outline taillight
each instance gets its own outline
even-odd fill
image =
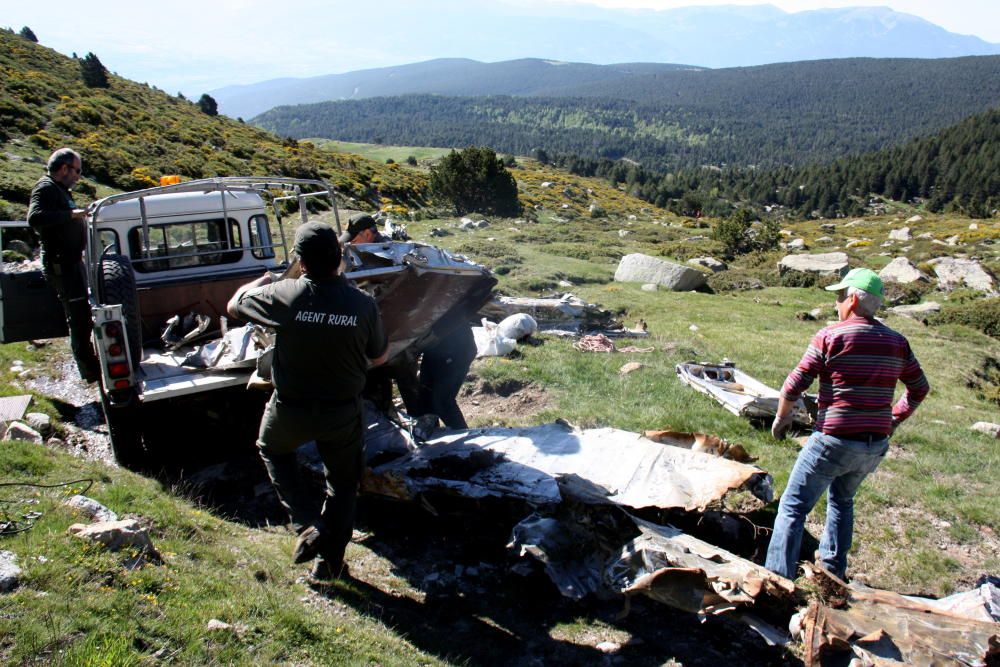
[[[120,356],[123,351],[122,345],[116,343],[108,346],[108,351],[111,356]]]
[[[114,389],[125,389],[129,387],[131,383],[128,379],[119,379],[114,382]]]
[[[106,335],[112,338],[117,338],[121,336],[122,330],[120,324],[116,322],[112,322],[104,325],[104,330]]]
[[[130,374],[130,369],[127,362],[116,362],[108,365],[108,373],[111,378],[127,378]]]

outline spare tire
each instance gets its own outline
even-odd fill
[[[108,305],[121,304],[131,359],[132,367],[137,367],[142,358],[142,337],[135,277],[130,260],[123,255],[107,254],[101,257],[99,302]]]

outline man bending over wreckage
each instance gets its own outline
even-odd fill
[[[294,245],[304,276],[275,282],[269,273],[239,288],[226,306],[230,316],[276,329],[272,377],[275,389],[262,417],[257,445],[272,482],[299,536],[293,556],[295,564],[317,559],[310,574],[317,581],[338,578],[344,570],[344,553],[352,534],[356,500],[364,459],[361,395],[368,365],[384,364],[388,354],[386,336],[375,300],[352,285],[339,272],[342,254],[335,231],[326,224],[311,222],[297,228]],[[314,498],[309,498],[294,454],[299,446],[314,440],[323,461],[327,493],[320,512]]]
[[[825,489],[829,488],[826,523],[818,554],[822,565],[838,577],[846,578],[847,554],[852,544],[854,496],[862,481],[877,468],[888,450],[888,439],[898,426],[913,413],[929,391],[929,384],[905,337],[873,318],[883,299],[883,281],[870,269],[852,269],[840,282],[825,289],[837,292],[836,307],[840,321],[817,332],[797,367],[789,374],[781,390],[779,405],[772,427],[772,436],[781,441],[792,422],[792,409],[799,396],[819,377],[818,414],[814,431],[799,454],[781,499],[766,559],[766,568],[790,579],[795,578],[805,519]],[[892,400],[897,379],[906,385],[906,392],[894,406]]]

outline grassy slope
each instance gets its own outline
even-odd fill
[[[144,188],[164,174],[179,174],[187,178],[260,174],[326,178],[343,194],[370,201],[378,190],[384,199],[400,203],[415,203],[424,199],[426,180],[416,174],[346,154],[321,151],[306,142],[291,142],[222,116],[207,116],[195,104],[147,86],[111,75],[109,89],[88,88],[82,83],[78,62],[51,50],[0,30],[0,139],[4,144],[0,159],[0,207],[7,218],[22,218],[30,189],[42,172],[44,160],[53,149],[66,144],[82,152],[85,178],[78,190],[82,203],[101,191],[99,186],[122,189]]]
[[[5,482],[24,481],[49,485],[87,478],[95,483],[86,493],[111,509],[139,517],[163,557],[163,564],[134,567],[124,564],[126,554],[113,554],[67,534],[67,527],[84,519],[60,504],[64,498],[87,487],[84,482],[57,489],[5,487],[4,496],[18,512],[43,512],[33,529],[5,539],[2,547],[17,554],[24,573],[21,587],[0,599],[0,663],[23,664],[39,660],[64,664],[135,665],[155,654],[176,664],[435,664],[435,659],[418,650],[374,620],[362,614],[336,615],[304,602],[300,568],[288,567],[289,534],[283,530],[252,529],[222,520],[159,487],[154,481],[95,462],[87,462],[25,443],[4,443],[0,464],[0,478]],[[238,633],[205,630],[212,618],[240,626]]]
[[[0,657],[5,663],[54,658],[61,649],[68,663],[104,658],[118,665],[165,648],[176,662],[373,662],[404,664],[433,661],[410,640],[360,614],[319,612],[301,597],[303,590],[287,560],[293,539],[286,533],[247,528],[212,516],[140,478],[100,464],[78,461],[37,447],[5,444],[0,449],[0,480],[53,482],[85,477],[99,480],[89,494],[116,510],[133,512],[152,522],[152,536],[167,558],[163,567],[130,571],[108,554],[86,549],[63,532],[75,518],[56,506],[57,491],[40,492],[38,508],[46,512],[33,531],[5,540],[3,547],[18,554],[26,571],[25,586],[0,601]],[[576,294],[619,312],[628,324],[641,317],[648,322],[655,353],[587,356],[560,339],[520,349],[521,358],[478,360],[472,371],[487,380],[530,379],[546,387],[556,401],[539,419],[563,417],[582,425],[610,425],[633,430],[666,426],[715,433],[744,444],[774,476],[780,491],[797,451],[792,443],[779,443],[678,383],[672,365],[682,360],[729,358],[771,385],[778,385],[821,323],[799,321],[794,314],[821,305],[832,318],[830,295],[816,289],[773,288],[736,294],[650,293],[610,281],[619,257],[632,251],[680,259],[719,251],[711,240],[689,240],[710,233],[705,222],[671,217],[600,182],[576,178],[524,160],[515,174],[529,216],[466,234],[452,218],[410,222],[412,236],[463,252],[497,269],[505,292],[521,294],[555,290],[558,280],[571,280]],[[967,429],[976,420],[996,420],[996,408],[967,387],[965,378],[987,356],[1000,357],[998,342],[962,327],[927,328],[895,317],[889,323],[908,335],[935,388],[916,416],[898,432],[891,457],[859,494],[855,568],[877,586],[942,594],[998,569],[996,527],[1000,524],[997,443]],[[222,131],[228,143],[218,152],[235,173],[281,167],[280,157],[294,155],[293,147],[223,119],[210,119],[190,106],[139,85],[113,78],[113,88],[124,100],[78,87],[67,92],[90,105],[164,102],[153,116],[177,113],[169,123],[192,132]],[[3,100],[12,101],[11,90],[34,90],[31,112],[43,115],[47,133],[71,143],[72,134],[56,134],[52,124],[67,103],[47,96],[59,82],[48,78],[53,63],[73,73],[55,54],[31,45],[5,42],[0,54],[5,76],[0,82]],[[945,251],[928,240],[915,241],[908,253],[916,262],[961,250],[997,264],[995,246],[982,243],[1000,233],[998,221],[979,221],[980,230],[972,235],[966,219],[928,216],[913,232],[931,231],[938,239],[964,232],[967,245]],[[3,162],[1,195],[12,203],[36,177],[47,148],[28,135],[12,133],[4,149],[23,158]],[[311,161],[364,188],[376,181],[406,183],[418,173],[403,166],[392,169],[347,156],[305,150]],[[879,266],[889,259],[877,255],[891,225],[900,226],[910,211],[836,230],[832,245],[842,247],[848,238],[871,238],[872,245],[851,250],[853,263]],[[136,166],[162,165],[165,172],[188,150],[157,135],[143,143],[111,122],[102,132],[124,150],[135,140]],[[18,392],[7,369],[14,358],[42,364],[46,354],[17,344],[0,347],[0,393]],[[232,157],[228,137],[240,137],[278,161],[242,162]],[[207,633],[204,625],[210,617],[247,625],[240,637]],[[797,223],[789,228],[810,242],[825,234],[812,223]],[[35,75],[12,67],[11,57],[40,61]],[[632,359],[648,366],[622,379],[617,368]],[[589,203],[596,202],[608,216],[590,218]],[[431,239],[434,226],[450,230],[452,235]],[[96,184],[96,196],[122,183]],[[5,498],[31,497],[19,488]],[[822,510],[809,527],[816,534]],[[165,145],[167,158],[150,149]]]
[[[412,156],[420,161],[436,160],[448,154],[449,149],[409,146],[394,146],[353,142],[346,142],[320,138],[313,139],[311,138],[306,140],[322,149],[338,152],[354,154],[378,162],[385,162],[388,158],[397,163],[404,163],[408,157]]]

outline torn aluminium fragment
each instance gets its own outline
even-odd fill
[[[995,664],[1000,658],[1000,624],[961,616],[942,611],[934,606],[890,592],[872,589],[858,590],[851,586],[846,604],[841,608],[833,608],[818,602],[811,603],[801,620],[802,640],[806,650],[805,662],[807,666],[845,663],[852,657],[867,665],[953,665],[958,666]]]
[[[641,534],[623,547],[619,558],[608,567],[610,581],[625,595],[642,594],[670,606],[704,616],[749,608],[760,602],[767,603],[790,597],[796,590],[793,582],[731,552],[698,539],[671,526],[657,525],[635,519]]]
[[[406,455],[371,469],[363,482],[363,490],[409,500],[429,491],[444,492],[469,498],[500,497],[515,498],[536,505],[554,505],[562,502],[558,479],[572,475],[599,490],[598,501],[633,508],[653,508],[701,511],[720,502],[727,493],[746,490],[765,503],[773,498],[772,478],[760,468],[677,447],[655,443],[635,433],[610,428],[575,430],[558,422],[535,427],[514,429],[496,428],[448,432]]]
[[[776,414],[780,396],[779,392],[741,371],[732,364],[714,364],[691,362],[677,364],[675,369],[679,379],[696,390],[711,397],[732,413],[750,419],[773,418]],[[807,426],[811,425],[813,421],[803,399],[801,397],[796,403],[792,412],[795,423]]]

